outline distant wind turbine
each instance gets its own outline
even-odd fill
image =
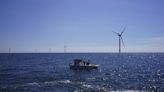
[[[50,54],[52,49],[50,48],[49,48],[49,52]]]
[[[11,48],[9,48],[9,55],[11,52]]]
[[[124,47],[124,42],[122,36],[122,35],[124,32],[126,28],[125,26],[121,33],[113,32],[114,33],[119,37],[119,53],[121,53],[121,41]]]
[[[64,53],[66,53],[67,49],[66,51],[67,47],[66,44],[65,46],[64,44]]]

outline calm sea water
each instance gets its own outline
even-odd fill
[[[60,53],[38,54],[0,54],[0,92],[111,92],[109,91],[116,92],[127,92],[141,92],[139,91],[148,92],[164,92],[164,53],[124,53],[120,55],[116,53],[73,53],[75,54],[68,53],[64,54]],[[85,71],[80,71],[70,70],[68,65],[76,58],[89,59],[91,63],[98,64],[101,66],[97,70]]]

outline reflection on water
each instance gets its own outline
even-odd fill
[[[31,92],[35,91],[59,92],[113,92],[139,92],[143,91],[144,92],[151,91],[160,92],[164,91],[164,85],[163,87],[164,81],[164,54],[160,53],[126,53],[119,55],[115,53],[97,54],[99,53],[81,54],[71,54],[66,54],[11,54],[13,55],[5,54],[0,54],[0,91],[3,92]],[[90,59],[91,63],[99,64],[100,66],[98,70],[86,71],[80,71],[70,70],[68,65],[72,62],[74,58]]]

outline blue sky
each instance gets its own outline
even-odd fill
[[[164,0],[0,0],[0,53],[7,52],[10,47],[12,52],[33,52],[37,50],[39,52],[48,52],[50,47],[52,52],[63,52],[63,47],[65,43],[67,46],[67,52],[118,52],[118,37],[111,31],[121,32],[126,25],[126,29],[123,35],[125,46],[126,47],[122,47],[122,52],[164,52]]]

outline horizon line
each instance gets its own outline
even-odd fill
[[[80,53],[118,53],[119,55],[119,52],[9,52],[11,53],[7,52],[2,53],[4,52],[0,52],[0,54],[18,54],[16,53],[20,54],[18,53],[22,54],[20,53],[24,54],[28,53],[26,54],[45,54],[43,53],[48,54],[67,54]],[[123,53],[164,53],[164,52],[120,52]]]

